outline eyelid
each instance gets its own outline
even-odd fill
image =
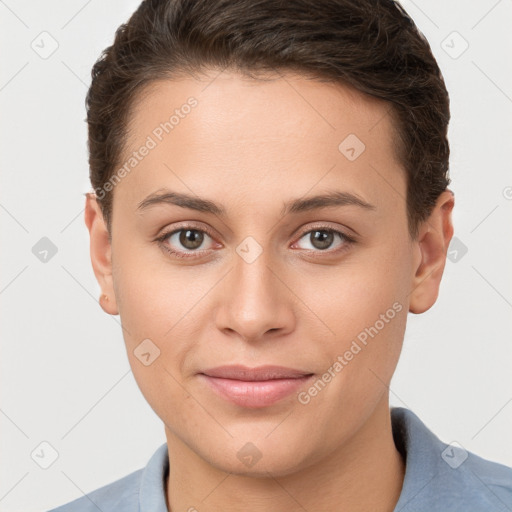
[[[172,226],[172,228],[162,230],[162,233],[157,236],[157,240],[159,239],[166,238],[176,233],[187,229],[194,230],[206,233],[212,238],[216,238],[216,234],[214,234],[213,230],[205,225],[201,224],[196,224],[191,221],[184,221]]]
[[[334,232],[340,234],[349,242],[357,242],[357,234],[352,230],[348,228],[344,228],[332,226],[327,223],[327,221],[319,221],[310,225],[309,225],[303,229],[301,229],[298,236],[297,241],[305,235],[315,230],[323,231],[327,231]]]

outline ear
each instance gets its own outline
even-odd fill
[[[448,248],[454,232],[451,215],[454,204],[454,193],[447,189],[439,197],[429,217],[420,225],[418,236],[415,242],[418,255],[415,265],[415,273],[412,280],[409,311],[416,314],[422,313],[431,308],[437,299],[441,280],[445,265]]]
[[[105,221],[96,197],[93,193],[86,194],[85,217],[85,222],[90,234],[90,252],[91,260],[95,276],[102,290],[102,294],[99,301],[100,305],[105,312],[112,315],[118,315],[118,310],[113,285],[111,251],[111,245]]]

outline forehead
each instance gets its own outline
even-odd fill
[[[145,145],[151,147],[116,188],[114,196],[123,195],[133,203],[160,188],[167,186],[181,189],[204,197],[224,195],[237,200],[254,198],[262,204],[256,193],[304,194],[312,188],[360,188],[368,198],[379,195],[382,202],[387,197],[383,187],[385,180],[396,190],[405,192],[403,172],[396,158],[393,121],[388,103],[366,96],[350,87],[290,74],[254,79],[232,72],[213,71],[198,78],[184,77],[151,83],[136,99],[130,119],[128,143],[121,165],[127,162],[133,152]]]
[[[373,136],[384,132],[392,137],[393,129],[391,111],[389,103],[364,94],[347,84],[327,82],[315,78],[292,74],[266,75],[251,78],[234,71],[215,71],[211,70],[194,78],[185,76],[171,80],[160,80],[149,83],[135,98],[129,124],[132,132],[150,132],[154,128],[155,114],[163,121],[168,120],[175,110],[180,110],[190,97],[194,97],[198,103],[201,121],[194,128],[214,126],[219,129],[222,122],[229,119],[230,123],[223,123],[222,132],[214,133],[205,131],[195,132],[199,136],[214,136],[218,140],[226,139],[221,134],[231,138],[252,137],[257,141],[266,136],[270,139],[277,135],[293,135],[297,137],[310,137],[323,138],[328,134],[339,138],[348,128],[358,132],[362,139],[369,139],[375,128],[380,126]]]

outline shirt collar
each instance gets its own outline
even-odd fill
[[[165,483],[169,469],[169,462],[167,444],[163,443],[152,456],[143,471],[140,487],[139,498],[139,512],[168,512],[166,501]]]
[[[443,443],[422,423],[418,416],[408,409],[400,407],[391,407],[391,418],[394,441],[406,464],[405,473],[401,494],[393,512],[401,511],[408,503],[413,501],[430,482],[435,478],[439,471],[439,462],[436,457],[441,458],[442,448],[438,452],[432,448]]]

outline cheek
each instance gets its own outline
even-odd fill
[[[122,241],[130,238],[127,233],[123,234],[121,229],[113,246],[113,277],[120,316],[125,329],[124,333],[126,342],[131,345],[138,343],[143,339],[148,338],[162,339],[167,332],[172,328],[175,318],[183,315],[183,284],[179,270],[169,277],[168,266],[164,265],[165,261],[159,248],[148,242],[141,242],[134,244],[127,244]]]
[[[326,273],[324,278],[303,281],[302,290],[315,313],[330,330],[324,329],[325,334],[320,348],[325,372],[338,361],[336,376],[328,392],[338,396],[346,394],[343,390],[350,389],[350,396],[346,396],[347,401],[366,399],[371,395],[375,397],[385,389],[385,383],[389,383],[398,361],[403,341],[407,318],[411,258],[407,245],[402,240],[401,244],[379,245],[372,250],[362,251],[345,265],[341,265],[335,272]]]
[[[194,352],[197,343],[201,336],[199,332],[208,321],[208,293],[214,286],[219,277],[215,273],[171,265],[156,248],[119,252],[118,263],[114,268],[114,279],[119,310],[127,352],[135,372],[140,364],[134,359],[142,342],[148,339],[156,346],[155,352],[159,353],[158,363],[162,365],[173,374],[182,374],[187,353]],[[145,342],[151,347],[151,343]]]
[[[407,253],[400,255],[391,251],[375,250],[341,264],[337,269],[333,267],[323,274],[316,273],[307,279],[302,278],[297,284],[305,301],[329,329],[326,329],[327,338],[347,340],[351,339],[364,329],[373,325],[379,320],[380,316],[388,311],[393,320],[389,325],[405,321],[405,318],[395,318],[397,306],[393,309],[393,304],[398,303],[403,310],[408,310],[409,278],[410,261]]]
[[[133,253],[128,257],[119,260],[119,264],[114,276],[116,287],[116,297],[119,296],[119,311],[127,355],[136,382],[146,400],[158,416],[166,418],[174,411],[179,410],[187,401],[188,395],[180,384],[182,380],[181,369],[187,353],[193,343],[193,312],[192,305],[200,299],[200,289],[193,293],[183,293],[180,274],[176,272],[172,279],[159,269],[148,265],[140,265],[144,258]]]

